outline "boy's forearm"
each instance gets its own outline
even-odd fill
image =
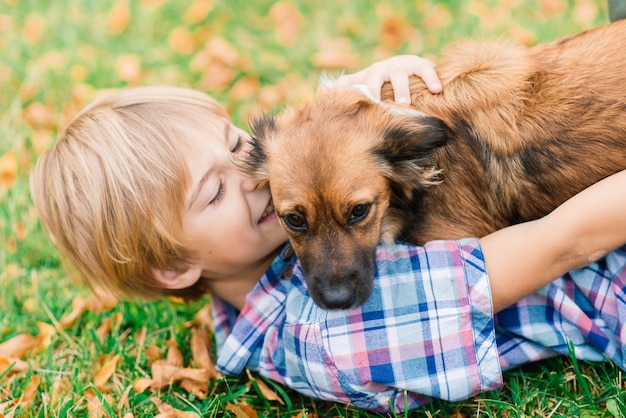
[[[491,284],[494,308],[496,312],[543,287],[560,276],[571,270],[583,267],[600,258],[609,252],[626,243],[626,171],[622,171],[599,182],[570,199],[542,219],[513,226],[491,234],[481,239]]]

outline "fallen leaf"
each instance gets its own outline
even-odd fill
[[[133,384],[133,390],[138,393],[142,393],[143,392],[151,386],[153,382],[153,378],[138,378]]]
[[[119,34],[123,32],[129,24],[130,18],[130,10],[129,5],[127,1],[117,1],[113,6],[109,14],[108,19],[108,29],[111,33],[115,34]]]
[[[175,408],[163,401],[155,397],[149,398],[155,405],[161,414],[156,416],[162,417],[175,418],[197,418],[199,415],[193,412],[179,410]]]
[[[541,12],[544,17],[561,16],[566,12],[568,7],[568,3],[564,0],[539,0],[539,7]]]
[[[113,326],[113,322],[112,318],[105,318],[95,332],[96,336],[97,336],[99,341],[102,343],[106,337],[106,336],[110,334]]]
[[[192,54],[196,48],[195,40],[191,33],[185,28],[181,27],[177,27],[170,31],[168,38],[168,43],[172,51],[182,55]]]
[[[22,372],[27,371],[29,367],[27,363],[20,359],[9,357],[0,357],[0,375],[3,375],[9,368],[10,370],[7,375],[9,375]]]
[[[22,393],[20,399],[20,403],[28,403],[34,400],[35,396],[37,395],[39,386],[41,381],[40,377],[38,375],[34,375],[29,383]]]
[[[119,361],[120,355],[116,355],[106,361],[99,370],[94,377],[94,384],[96,388],[101,389],[107,382],[115,372],[117,368],[117,362]]]
[[[54,406],[62,403],[65,404],[72,400],[73,396],[72,389],[72,383],[67,379],[59,379],[54,381],[49,392],[50,394],[50,405]]]
[[[183,367],[183,357],[175,341],[171,339],[164,341],[168,346],[168,351],[166,359],[167,364],[177,367]]]
[[[56,129],[56,115],[55,108],[51,105],[45,105],[39,102],[33,102],[24,109],[22,113],[22,118],[25,123],[34,129],[42,128],[51,130]]]
[[[347,39],[343,38],[335,38],[331,39],[327,39],[324,41],[320,51],[314,55],[313,62],[316,67],[323,69],[346,69],[356,67],[359,63],[359,59],[355,53],[351,50],[352,46],[351,42]]]
[[[4,190],[8,190],[14,185],[17,180],[17,176],[18,164],[16,155],[12,151],[8,151],[0,157],[0,188]]]
[[[255,384],[256,384],[264,398],[269,401],[278,401],[281,405],[285,405],[283,399],[278,396],[275,391],[269,388],[265,382],[252,376],[251,372],[246,368],[246,372],[250,381]]]
[[[237,418],[255,418],[259,416],[256,411],[250,407],[246,402],[240,402],[236,405],[229,403],[226,404],[226,409],[231,412],[234,413]]]
[[[120,55],[116,60],[115,65],[115,71],[118,77],[124,81],[130,83],[134,83],[138,81],[141,75],[141,61],[139,57],[135,55],[131,54]]]
[[[107,292],[95,290],[86,300],[80,297],[75,297],[72,302],[72,311],[58,322],[64,328],[68,328],[72,326],[77,319],[87,310],[97,313],[107,311],[116,306],[117,302],[117,298]]]
[[[28,334],[20,334],[0,344],[0,358],[18,358],[22,359],[26,353],[38,345],[40,342],[39,338],[33,336]]]
[[[595,19],[598,13],[598,8],[596,4],[587,0],[576,0],[574,8],[574,14],[579,22],[584,26],[588,27],[592,26]]]
[[[41,16],[37,15],[29,15],[26,20],[24,25],[23,34],[23,39],[27,42],[32,44],[36,44],[40,42],[43,38],[44,32],[45,19]]]
[[[301,29],[302,25],[302,17],[300,13],[293,3],[284,1],[273,4],[269,14],[278,38],[281,43],[286,46],[292,45],[296,40]]]
[[[193,24],[198,23],[205,19],[210,12],[213,8],[213,0],[195,0],[190,6],[187,10],[184,17],[187,22]]]

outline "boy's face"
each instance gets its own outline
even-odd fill
[[[240,152],[248,146],[248,134],[225,120],[215,123],[200,122],[205,128],[197,126],[186,126],[191,143],[185,157],[192,180],[183,209],[183,226],[188,246],[199,258],[196,262],[202,269],[202,275],[213,280],[237,280],[253,276],[258,280],[281,245],[286,242],[287,236],[278,221],[272,205],[269,188],[257,188],[254,182],[231,162],[232,153]]]

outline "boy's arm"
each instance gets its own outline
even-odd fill
[[[626,170],[609,177],[584,190],[564,203],[548,215],[538,220],[512,226],[495,232],[480,239],[490,280],[494,309],[495,313],[543,287],[560,276],[571,270],[583,267],[595,261],[626,242]]]

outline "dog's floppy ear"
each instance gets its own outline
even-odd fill
[[[269,182],[269,174],[266,167],[267,156],[266,145],[275,130],[275,117],[269,114],[263,113],[252,118],[249,123],[252,134],[249,141],[250,149],[243,159],[238,161],[240,167],[254,178],[261,183]]]
[[[385,129],[381,143],[375,152],[389,168],[389,178],[395,185],[400,187],[409,199],[415,189],[424,189],[439,182],[440,169],[436,166],[433,157],[436,150],[446,144],[448,139],[447,128],[444,122],[436,117],[424,116],[395,116]]]

